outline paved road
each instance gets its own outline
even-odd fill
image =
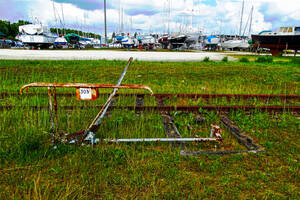
[[[220,61],[227,55],[223,53],[201,52],[156,52],[134,51],[123,51],[101,50],[32,50],[10,49],[0,49],[0,59],[7,59],[24,60],[22,59],[31,60],[97,60],[101,59],[112,60],[127,60],[131,57],[138,60],[145,61],[202,61],[205,57],[209,57],[211,59],[209,60]],[[230,61],[235,59],[231,57],[227,57]]]

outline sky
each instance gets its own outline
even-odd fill
[[[201,31],[206,34],[239,34],[240,30],[243,35],[249,35],[250,13],[253,5],[252,25],[251,33],[257,33],[263,30],[275,30],[282,26],[300,26],[300,0],[244,0],[244,13],[242,19],[242,28],[240,29],[240,25],[243,0],[107,0],[107,25],[109,33],[121,31],[134,33],[135,32],[153,33],[172,32],[196,32]],[[14,22],[20,19],[35,22],[39,21],[51,27],[63,27],[63,23],[68,28],[80,29],[87,32],[104,33],[104,0],[0,0],[0,19]]]

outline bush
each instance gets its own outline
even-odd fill
[[[256,60],[256,62],[263,63],[272,63],[273,61],[273,57],[269,56],[259,56]]]
[[[239,63],[240,62],[248,63],[249,61],[250,60],[246,57],[243,57],[239,59]]]
[[[206,57],[202,60],[205,62],[209,62],[210,60],[210,58],[208,57]]]
[[[228,57],[226,56],[224,57],[223,57],[222,61],[224,62],[228,62]]]

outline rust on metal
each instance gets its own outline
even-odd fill
[[[209,155],[220,155],[237,154],[244,154],[253,153],[255,154],[260,153],[264,153],[267,151],[261,150],[249,150],[247,151],[180,151],[180,155],[185,156],[192,156]]]
[[[210,137],[215,137],[218,141],[223,142],[223,139],[221,134],[221,130],[219,126],[217,125],[211,125],[212,128],[210,133]]]
[[[212,98],[219,98],[226,97],[226,99],[235,98],[252,99],[250,98],[268,99],[272,99],[276,98],[285,100],[286,99],[295,99],[300,101],[300,95],[290,94],[277,94],[279,95],[271,94],[214,94],[216,93],[208,94],[200,94],[194,93],[196,94],[190,93],[157,93],[152,95],[155,97],[160,97],[162,98],[175,96],[177,97],[192,98],[190,99],[197,98],[203,98],[207,99]],[[140,93],[118,93],[114,96],[138,96],[143,97],[141,96],[145,96],[148,94]],[[3,98],[7,96],[13,96],[18,95],[21,93],[13,92],[2,92],[1,94],[0,92],[0,97]],[[66,92],[59,92],[58,91],[57,96],[74,96],[74,93]],[[28,95],[49,95],[46,93],[39,92],[33,93],[29,92],[25,94]],[[106,95],[110,95],[110,93],[99,93],[99,97],[101,95],[105,96]]]
[[[130,58],[119,79],[116,84],[99,84],[77,83],[33,83],[23,86],[19,93],[22,94],[24,90],[28,91],[30,87],[48,87],[49,104],[48,106],[50,115],[52,139],[54,144],[59,131],[58,126],[58,108],[56,95],[66,95],[75,96],[68,93],[56,93],[56,87],[72,88],[76,88],[76,98],[82,100],[95,100],[100,96],[99,88],[113,88],[112,93],[101,93],[101,95],[110,95],[103,106],[59,106],[64,109],[100,108],[97,115],[88,127],[71,134],[64,134],[65,139],[61,141],[67,141],[71,143],[81,144],[85,141],[89,141],[92,145],[101,140],[95,138],[95,134],[98,130],[102,120],[109,109],[135,110],[136,112],[140,112],[152,110],[161,112],[163,122],[165,130],[168,134],[168,138],[145,138],[111,139],[102,139],[103,142],[158,142],[162,141],[171,142],[180,142],[180,143],[192,141],[213,141],[222,142],[221,128],[217,125],[213,125],[210,134],[210,138],[182,138],[175,124],[173,119],[168,113],[172,111],[182,111],[199,113],[199,109],[212,110],[226,112],[232,110],[259,110],[275,112],[289,111],[296,112],[300,112],[300,106],[244,106],[240,105],[228,106],[204,105],[200,106],[166,106],[163,99],[175,96],[181,98],[203,98],[209,100],[213,98],[220,98],[225,97],[228,101],[232,98],[241,98],[246,99],[251,98],[266,99],[277,98],[285,100],[290,99],[300,99],[300,95],[268,95],[258,94],[254,95],[248,94],[165,94],[154,94],[149,86],[141,85],[120,85],[133,59]],[[206,152],[187,152],[183,151],[182,155],[205,154],[221,154],[233,153],[264,152],[251,139],[241,132],[238,128],[233,126],[233,122],[222,116],[221,121],[238,139],[242,143],[248,148],[248,151],[228,151]],[[156,98],[158,106],[144,106],[144,97],[148,94],[136,93],[117,94],[118,89],[144,89],[150,92]],[[136,95],[136,106],[112,106],[113,98],[120,95],[129,96]],[[34,108],[41,109],[46,106],[23,106],[27,108]],[[8,106],[0,106],[0,109],[7,108],[13,108]],[[54,129],[55,122],[55,131]]]
[[[261,147],[257,144],[254,143],[253,139],[249,137],[246,133],[239,129],[234,123],[234,122],[229,119],[226,115],[222,114],[220,119],[223,125],[237,138],[238,142],[242,144],[249,150],[262,150],[262,147]]]
[[[148,90],[152,95],[153,93],[153,92],[149,86],[141,85],[122,85],[104,84],[96,84],[78,83],[32,83],[30,84],[24,85],[20,90],[20,94],[23,94],[24,89],[26,89],[32,87],[58,87],[77,88],[107,88],[124,89],[143,89]]]
[[[125,106],[119,105],[121,106],[111,106],[110,105],[109,110],[132,110],[141,112],[142,111],[164,111],[169,112],[174,111],[195,112],[195,113],[200,111],[198,110],[201,109],[209,111],[216,111],[227,112],[233,110],[241,110],[246,111],[257,110],[271,112],[283,112],[285,111],[290,112],[294,112],[299,113],[300,111],[300,106],[216,106],[212,105],[196,106]],[[47,107],[49,106],[12,106],[8,105],[10,106],[0,106],[0,110],[20,109],[21,108],[40,110],[49,108]],[[59,106],[60,109],[70,110],[79,109],[98,109],[102,107],[103,106],[78,106],[66,105],[64,106]]]
[[[53,101],[54,111],[55,121],[56,135],[58,134],[58,119],[57,106],[56,91],[56,87],[53,87]]]
[[[54,144],[55,141],[55,136],[54,127],[53,112],[52,98],[52,94],[51,89],[52,88],[48,87],[49,103],[49,109],[50,119],[51,127],[50,131],[52,134],[52,140]]]
[[[95,118],[89,126],[84,132],[82,135],[82,137],[77,141],[80,145],[83,141],[84,140],[89,140],[93,145],[95,141],[95,134],[99,128],[100,125],[108,109],[111,105],[113,98],[116,94],[119,88],[118,88],[121,84],[122,80],[123,80],[128,68],[132,62],[133,58],[131,56],[119,79],[112,92],[108,98],[106,102],[100,110],[99,112]],[[150,88],[150,90],[152,94],[152,90]]]

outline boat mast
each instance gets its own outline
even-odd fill
[[[63,4],[61,4],[62,17],[62,21],[63,25],[62,23],[63,27],[63,34],[65,35],[66,34],[65,25],[65,21],[63,8]]]
[[[252,25],[252,20],[254,7],[252,6],[251,10],[251,14],[249,28],[249,34],[248,34],[250,37]]]
[[[120,0],[119,1],[119,20],[118,33],[122,32],[121,31],[121,4]]]
[[[248,26],[248,22],[249,24],[249,36],[250,34],[251,26],[252,16],[253,6],[252,6],[251,10],[246,23],[242,36],[244,36],[247,28]],[[250,24],[249,22],[250,20]]]
[[[104,17],[105,31],[105,43],[107,46],[107,27],[106,12],[106,0],[104,0]]]
[[[54,1],[52,1],[53,5],[54,18],[55,18],[56,28],[57,36],[58,34],[58,26],[57,21],[55,8]]]
[[[239,36],[241,36],[242,26],[243,17],[244,7],[244,0],[243,1],[242,5],[241,18],[240,23]]]
[[[171,9],[171,0],[168,0],[168,34],[170,34],[170,23]]]
[[[132,35],[132,30],[133,24],[132,26],[133,22],[132,23],[133,19],[132,21],[133,17],[131,16],[130,16],[130,32]]]
[[[124,11],[122,6],[121,11],[121,32],[125,31],[124,30]]]

